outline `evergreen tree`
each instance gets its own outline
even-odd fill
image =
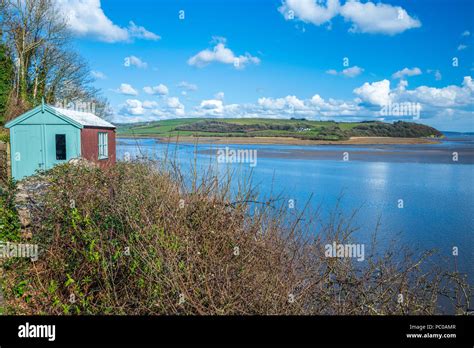
[[[12,89],[13,80],[14,74],[13,63],[10,56],[7,48],[4,43],[0,42],[0,126],[4,122],[9,96]]]

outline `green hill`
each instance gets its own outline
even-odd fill
[[[191,136],[210,137],[214,136],[237,137],[294,137],[299,139],[316,140],[346,140],[352,137],[398,137],[409,138],[432,137],[441,137],[442,133],[432,127],[415,123],[398,121],[393,124],[375,121],[357,122],[311,121],[304,119],[264,119],[260,118],[244,119],[190,118],[186,119],[179,119],[167,120],[145,123],[126,124],[118,125],[118,136],[154,136],[158,137]]]

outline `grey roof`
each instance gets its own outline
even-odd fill
[[[51,106],[52,109],[64,116],[71,119],[84,126],[95,127],[112,128],[116,128],[114,125],[95,115],[91,113],[72,110],[55,107]]]

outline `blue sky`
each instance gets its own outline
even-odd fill
[[[398,119],[426,123],[443,130],[474,131],[474,64],[473,43],[474,2],[467,0],[372,1],[338,0],[319,1],[313,0],[232,0],[228,1],[194,0],[112,0],[57,0],[68,18],[71,30],[76,36],[73,44],[88,61],[97,78],[95,84],[111,102],[114,122],[130,122],[185,117],[303,117],[310,119],[358,120],[376,119],[390,121]]]

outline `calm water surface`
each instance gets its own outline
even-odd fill
[[[348,215],[359,208],[355,223],[360,229],[354,237],[359,243],[368,243],[380,217],[379,241],[382,248],[395,238],[401,243],[418,250],[437,248],[443,256],[450,257],[453,246],[459,247],[459,266],[461,271],[467,272],[472,285],[474,276],[474,136],[450,134],[440,145],[366,145],[362,146],[326,145],[320,146],[252,145],[227,145],[232,149],[244,149],[257,150],[257,165],[252,169],[248,164],[217,164],[217,148],[225,148],[226,145],[163,144],[154,139],[119,138],[117,146],[118,159],[123,159],[126,153],[132,157],[144,155],[154,158],[163,158],[165,152],[174,153],[185,173],[196,157],[199,166],[207,168],[210,164],[221,170],[232,166],[245,176],[252,171],[253,181],[263,196],[279,194],[286,200],[293,199],[298,207],[302,208],[312,194],[311,207],[316,208],[321,205],[323,219],[335,208],[338,198],[342,197],[340,208]],[[348,152],[350,161],[343,161],[343,152]],[[458,152],[458,161],[453,161],[453,152]],[[398,208],[399,200],[403,200],[403,209]]]

